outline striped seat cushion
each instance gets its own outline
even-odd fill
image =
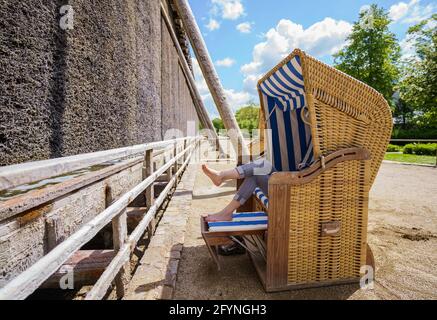
[[[258,88],[261,94],[261,104],[264,109],[264,113],[266,116],[266,128],[270,129],[266,138],[267,144],[267,154],[269,159],[278,171],[298,171],[306,167],[312,163],[314,159],[311,132],[311,128],[301,119],[307,115],[304,79],[303,77],[300,56],[295,56],[276,71],[270,76],[259,84]]]
[[[252,212],[248,213],[238,213],[233,215],[232,221],[214,222],[209,222],[208,224],[210,232],[217,232],[238,231],[267,230],[268,218],[267,214],[264,212]]]
[[[269,201],[268,198],[263,192],[260,188],[256,188],[254,192],[254,194],[263,204],[267,209],[269,205]]]

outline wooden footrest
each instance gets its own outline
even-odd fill
[[[251,236],[263,236],[267,229],[267,224],[262,222],[261,218],[254,213],[235,214],[233,222],[236,224],[233,227],[231,222],[215,223],[211,223],[211,229],[205,217],[201,217],[201,233],[211,256],[217,265],[219,271],[221,268],[218,253],[218,247],[222,245],[226,245],[233,242],[232,237]],[[246,219],[242,219],[242,215],[250,216]],[[238,223],[245,220],[250,223]],[[242,228],[246,226],[246,230]]]

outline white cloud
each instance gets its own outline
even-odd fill
[[[254,46],[253,53],[253,58],[252,62],[242,66],[241,70],[245,77],[244,82],[244,86],[245,90],[254,94],[256,90],[256,82],[261,76],[275,65],[295,48],[300,48],[306,51],[310,54],[319,58],[324,56],[333,54],[339,51],[346,43],[346,39],[352,30],[352,26],[349,22],[335,20],[331,18],[325,18],[325,19],[312,25],[305,30],[302,25],[284,19],[279,21],[276,27],[269,30],[264,36],[264,41]]]
[[[371,8],[370,5],[364,5],[360,8],[359,12],[362,13],[369,10]]]
[[[225,91],[228,102],[233,110],[235,111],[241,107],[245,105],[251,100],[253,99],[253,98],[250,93],[249,93],[245,91],[236,91],[233,89],[225,89]]]
[[[414,44],[415,40],[411,36],[407,36],[401,41],[400,42],[401,52],[402,56],[402,60],[406,60],[414,57],[415,55],[415,49]]]
[[[244,22],[237,25],[236,28],[239,32],[244,33],[251,33],[252,29],[252,23],[248,22]]]
[[[197,60],[198,59],[192,58],[194,75],[196,82],[196,86],[209,113],[213,117],[218,117],[217,109],[216,108],[213,99],[203,75]],[[225,89],[226,99],[227,97],[228,102],[235,112],[239,107],[246,105],[250,101],[255,99],[249,92],[243,91],[237,91],[233,89]]]
[[[389,10],[389,17],[395,22],[410,24],[417,23],[423,20],[428,18],[437,10],[437,6],[435,4],[431,3],[427,5],[421,5],[420,0],[411,0],[409,3],[401,2],[391,6]]]
[[[389,16],[393,21],[397,21],[406,15],[409,9],[409,6],[405,2],[401,2],[397,4],[391,6],[389,10]]]
[[[209,22],[206,26],[207,29],[211,31],[212,31],[216,30],[220,28],[220,23],[216,20],[211,18],[209,21]]]
[[[217,60],[215,64],[220,67],[228,67],[226,68],[233,66],[236,62],[235,60],[228,57],[221,60]]]
[[[420,0],[412,0],[409,2],[400,2],[396,4],[391,6],[389,10],[389,16],[393,21],[393,23],[410,24],[416,24],[422,21],[431,17],[433,13],[436,13],[437,9],[437,5],[432,3],[425,5],[421,5]],[[404,39],[400,41],[401,52],[402,54],[402,59],[405,61],[410,58],[414,58],[415,54],[415,49],[414,45],[416,40],[414,36],[406,35]],[[433,27],[431,24],[429,27]]]
[[[419,58],[416,53],[416,46],[417,36],[413,34],[407,34],[404,39],[400,41],[401,52],[402,56],[401,58],[403,61],[407,61],[410,59],[417,59]],[[424,27],[424,28],[429,29],[433,29],[437,27],[437,22],[436,24],[433,20],[429,20],[429,21]]]
[[[221,15],[223,19],[234,20],[235,20],[244,15],[245,11],[244,12],[244,7],[241,1],[242,0],[212,0],[213,7],[212,12]]]

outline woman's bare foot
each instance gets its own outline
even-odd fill
[[[207,175],[209,177],[214,184],[214,185],[219,186],[221,185],[223,181],[221,177],[220,176],[219,172],[209,168],[208,168],[206,164],[202,165],[202,169],[206,176]]]
[[[227,221],[231,221],[233,217],[232,211],[231,213],[222,213],[212,214],[207,216],[206,219],[207,222],[216,222]]]

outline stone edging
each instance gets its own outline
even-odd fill
[[[150,243],[143,256],[137,269],[128,286],[127,294],[125,295],[124,300],[168,300],[173,298],[176,282],[178,269],[184,242],[186,226],[191,209],[192,193],[198,165],[190,164],[187,168],[172,197]]]

